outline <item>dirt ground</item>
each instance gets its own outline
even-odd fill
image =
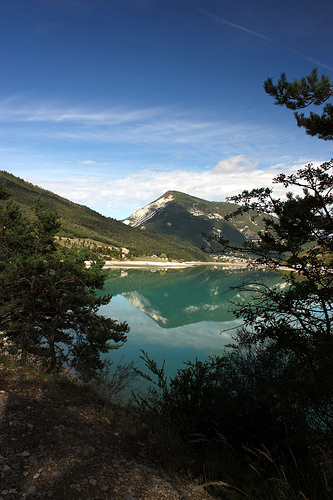
[[[113,415],[107,414],[94,393],[77,389],[71,384],[57,384],[32,373],[27,373],[20,369],[5,367],[0,364],[0,500],[41,499],[128,500],[156,500],[160,499],[199,500],[211,498],[198,481],[186,476],[170,476],[164,471],[143,426],[140,434],[132,431],[128,422],[118,409]]]

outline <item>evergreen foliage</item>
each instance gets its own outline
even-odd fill
[[[273,84],[272,78],[268,78],[263,85],[266,93],[274,97],[276,105],[283,105],[292,110],[302,109],[312,105],[319,106],[325,103],[333,94],[333,85],[327,76],[323,75],[319,78],[317,68],[314,68],[309,76],[303,77],[299,80],[295,79],[291,82],[287,81],[285,73],[282,73],[277,85]],[[298,113],[296,110],[294,114],[297,121],[297,126],[305,128],[307,134],[325,140],[333,140],[333,104],[326,102],[320,115],[311,111],[309,117],[305,117],[304,113]]]
[[[89,377],[103,365],[100,355],[113,348],[118,348],[126,339],[127,325],[99,315],[98,310],[100,306],[110,301],[110,296],[98,297],[98,290],[103,287],[105,277],[102,271],[103,261],[99,259],[92,263],[90,268],[86,268],[85,261],[89,256],[89,252],[63,249],[55,245],[55,236],[60,226],[59,215],[55,212],[45,210],[40,202],[35,205],[33,217],[25,215],[18,204],[9,199],[9,194],[2,184],[0,191],[0,214],[0,327],[9,339],[14,347],[21,350],[21,359],[24,364],[29,354],[35,354],[42,357],[50,371],[57,369],[65,362],[76,369],[84,377]]]
[[[251,304],[237,306],[236,314],[244,319],[244,327],[238,332],[237,339],[239,345],[262,352],[282,365],[285,379],[289,381],[289,387],[284,388],[284,396],[281,401],[288,400],[285,408],[299,406],[306,417],[309,428],[321,434],[333,431],[333,282],[332,278],[333,260],[333,160],[315,168],[310,165],[289,176],[281,174],[274,180],[286,187],[302,187],[303,195],[294,195],[289,193],[285,201],[273,198],[271,190],[255,190],[249,193],[245,192],[234,199],[244,204],[240,210],[254,209],[274,213],[278,218],[279,224],[267,221],[266,230],[260,234],[260,240],[248,246],[248,251],[258,255],[257,261],[278,269],[283,264],[288,270],[284,277],[285,285],[283,289],[271,289],[260,283],[244,285],[248,289],[250,285],[253,290],[253,300]]]
[[[249,459],[249,453],[263,451],[271,461],[291,475],[296,494],[277,498],[331,499],[333,490],[332,464],[333,448],[333,279],[333,160],[315,168],[310,165],[289,176],[281,174],[274,180],[288,188],[302,188],[302,194],[289,193],[285,201],[274,198],[272,190],[267,188],[246,191],[232,199],[241,205],[236,214],[251,210],[274,216],[265,218],[265,228],[259,235],[259,240],[246,243],[245,250],[252,255],[254,264],[267,266],[278,271],[283,267],[282,283],[273,288],[260,281],[248,282],[236,288],[252,295],[250,302],[235,302],[233,306],[236,316],[243,319],[243,324],[234,335],[232,348],[222,356],[186,364],[168,384],[162,370],[144,353],[143,357],[149,370],[157,379],[157,389],[153,388],[144,403],[166,426],[178,434],[186,446],[199,448],[201,456],[213,448],[216,461],[224,454],[236,456],[243,472],[250,466],[259,467]],[[239,488],[244,489],[239,475],[226,479]],[[226,480],[219,470],[210,480]]]

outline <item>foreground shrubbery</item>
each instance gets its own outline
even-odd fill
[[[212,495],[225,500],[240,500],[247,497],[253,500],[304,499],[328,500],[332,496],[329,482],[330,464],[324,450],[314,446],[312,455],[304,452],[307,442],[303,443],[303,450],[292,448],[285,433],[279,437],[278,433],[271,437],[271,449],[264,447],[259,435],[266,437],[270,434],[269,423],[274,424],[274,415],[264,418],[261,407],[255,407],[254,393],[250,394],[250,378],[246,384],[242,379],[242,370],[237,367],[237,376],[234,372],[232,360],[227,358],[216,358],[203,362],[188,364],[168,385],[162,372],[146,357],[147,364],[157,376],[156,380],[160,387],[156,392],[152,391],[138,409],[129,404],[118,406],[120,385],[134,380],[129,366],[115,369],[115,378],[111,381],[108,373],[102,372],[99,377],[87,384],[81,384],[74,378],[64,373],[51,376],[44,371],[41,363],[31,358],[25,369],[39,375],[44,380],[53,381],[62,387],[69,387],[77,394],[85,394],[98,411],[104,424],[114,422],[137,439],[149,442],[153,452],[158,454],[170,472],[181,472],[198,478]],[[0,353],[0,362],[15,367],[19,359],[7,351]],[[264,400],[267,383],[260,391],[260,376],[251,389],[259,391]],[[230,391],[231,385],[236,389],[238,380],[239,393]],[[283,438],[286,444],[283,454],[281,446]],[[231,384],[229,377],[235,375]],[[274,436],[277,441],[273,446]]]
[[[196,476],[200,476],[211,486],[210,491],[218,495],[224,491],[227,483],[229,490],[253,499],[301,498],[312,499],[330,499],[332,495],[332,443],[330,429],[312,426],[296,393],[293,408],[288,399],[288,389],[284,384],[286,373],[280,366],[279,375],[267,360],[253,356],[247,357],[236,348],[235,352],[201,362],[187,363],[168,384],[163,372],[147,355],[142,355],[151,373],[147,377],[156,384],[150,388],[149,395],[140,401],[141,410],[152,427],[157,445],[168,467],[174,470],[187,470]]]

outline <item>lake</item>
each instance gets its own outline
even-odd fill
[[[250,296],[242,295],[234,287],[246,281],[263,281],[271,287],[281,281],[277,273],[258,271],[250,271],[246,269],[227,270],[212,266],[198,266],[181,270],[171,269],[163,271],[134,269],[108,271],[108,277],[105,286],[105,292],[113,296],[111,302],[100,309],[102,315],[121,321],[126,321],[130,327],[127,342],[117,351],[111,351],[108,355],[113,361],[115,366],[119,364],[127,364],[133,361],[138,368],[144,369],[144,364],[140,357],[142,348],[160,367],[165,359],[165,373],[169,376],[174,375],[178,368],[182,368],[186,360],[205,359],[210,355],[220,355],[231,340],[231,336],[242,321],[236,319],[232,312],[233,305],[229,302],[250,300]]]

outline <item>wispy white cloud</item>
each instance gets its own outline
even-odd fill
[[[65,155],[71,155],[72,160],[77,159],[77,149],[86,150],[86,155],[80,160],[95,161],[99,154],[99,163],[116,162],[120,156],[130,162],[144,156],[146,165],[152,164],[151,157],[155,155],[155,162],[161,165],[171,161],[183,166],[191,166],[208,162],[215,162],[218,158],[235,156],[240,153],[248,156],[252,154],[265,156],[268,161],[277,161],[281,150],[292,152],[300,149],[300,132],[295,126],[286,134],[285,128],[273,122],[271,127],[251,120],[251,115],[244,115],[243,119],[237,121],[232,115],[212,118],[205,109],[193,109],[181,110],[174,107],[115,107],[106,109],[90,106],[67,106],[62,103],[51,100],[29,100],[21,96],[13,97],[0,101],[0,132],[3,144],[12,145],[15,152],[19,148],[32,149],[38,140],[40,154],[50,155],[51,162],[63,155],[63,162],[70,160]],[[100,156],[103,150],[104,158]]]
[[[258,161],[254,164],[242,155],[239,155],[234,157],[222,160],[220,160],[216,166],[212,169],[211,174],[216,175],[234,174],[236,172],[238,174],[242,172],[246,172],[251,171],[258,165]]]
[[[196,172],[184,170],[159,171],[145,170],[131,174],[126,177],[110,180],[105,177],[90,176],[72,177],[68,176],[59,180],[38,181],[39,185],[81,204],[87,205],[106,215],[121,219],[125,218],[138,209],[154,200],[169,190],[178,190],[208,200],[223,201],[229,196],[240,193],[243,189],[251,189],[257,187],[273,186],[272,181],[280,172],[291,173],[305,165],[302,160],[295,164],[279,164],[263,170],[244,156],[240,155],[221,161],[215,166]],[[282,187],[274,185],[275,196],[282,196],[286,193]],[[36,178],[30,177],[30,182],[36,182]]]
[[[0,131],[3,145],[0,167],[74,201],[88,206],[106,215],[120,219],[128,216],[133,212],[162,195],[166,190],[179,190],[205,199],[220,201],[247,188],[270,185],[272,178],[280,171],[288,172],[293,164],[301,166],[310,161],[322,158],[329,146],[319,145],[317,149],[311,147],[311,157],[298,165],[299,152],[306,153],[300,138],[293,140],[293,133],[297,133],[297,127],[290,133],[286,134],[284,129],[264,127],[252,122],[238,122],[220,118],[212,119],[201,110],[180,111],[170,107],[100,109],[86,106],[74,107],[51,101],[28,101],[21,96],[0,102]]]
[[[257,144],[259,149],[276,137],[276,130],[262,127],[248,121],[237,122],[232,119],[207,117],[202,109],[185,110],[181,111],[173,107],[129,108],[95,109],[87,107],[78,107],[68,106],[52,101],[34,101],[24,102],[21,96],[0,101],[0,122],[3,137],[7,135],[9,139],[8,144],[17,137],[19,141],[29,140],[48,141],[50,145],[56,141],[63,141],[63,151],[66,144],[81,143],[99,145],[107,145],[120,148],[127,144],[153,152],[168,151],[167,156],[173,156],[175,160],[187,159],[195,151],[197,155],[208,156],[213,152],[220,156],[222,151],[227,155],[232,155],[250,143],[253,146]]]
[[[53,100],[33,99],[28,100],[24,95],[8,97],[0,102],[0,109],[1,113],[0,117],[1,121],[17,122],[56,123],[80,123],[104,125],[110,125],[124,123],[130,123],[136,121],[143,121],[152,118],[168,109],[162,107],[135,109],[126,109],[123,107],[116,107],[102,110],[89,108],[81,106],[64,106],[64,104]]]

